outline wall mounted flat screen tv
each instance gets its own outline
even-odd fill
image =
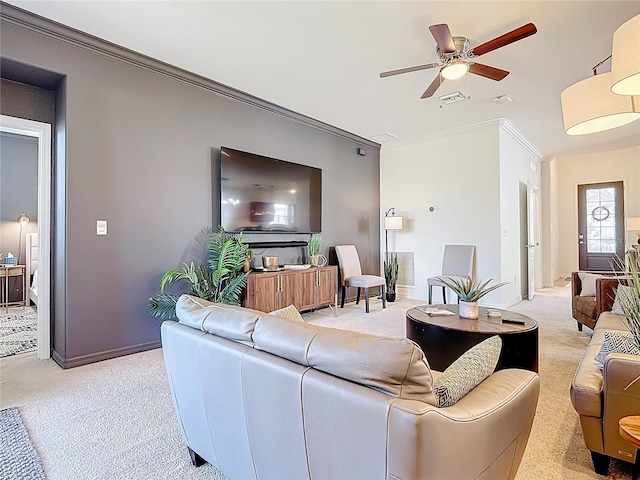
[[[221,225],[228,231],[286,232],[317,233],[321,232],[322,173],[321,169],[236,150],[221,146],[220,153],[220,201]]]

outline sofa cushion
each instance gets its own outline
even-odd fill
[[[640,350],[637,346],[631,333],[627,331],[613,330],[604,332],[604,338],[599,351],[595,358],[596,365],[601,369],[603,369],[606,358],[610,353],[621,353],[635,355],[640,355]]]
[[[269,315],[275,316],[293,321],[300,322],[304,322],[304,321],[300,313],[294,305],[289,305],[289,306],[270,312],[269,311]]]
[[[449,407],[457,402],[493,373],[498,362],[502,346],[502,340],[498,335],[494,335],[471,348],[450,365],[439,379],[434,383],[434,393],[436,397],[438,407]]]
[[[623,305],[627,302],[627,303],[631,302],[633,291],[633,287],[623,285],[619,285],[616,289],[616,294],[612,308],[611,313],[619,315],[624,315]]]
[[[623,316],[617,315],[608,311],[606,312],[602,312],[598,318],[598,321],[593,331],[606,330],[619,330],[628,331],[628,327],[626,323],[626,318]]]
[[[590,297],[578,296],[574,298],[574,306],[576,310],[586,315],[595,320],[597,316],[597,305],[595,297]]]
[[[194,296],[184,294],[180,296],[176,305],[176,314],[179,322],[188,326],[229,339],[238,341],[251,342],[255,325],[259,318],[267,314],[263,312],[220,303],[213,303]]]
[[[596,279],[604,277],[604,275],[587,273],[585,272],[578,272],[581,282],[581,287],[580,296],[595,297],[596,295]]]
[[[329,374],[361,384],[399,398],[422,401],[436,406],[436,400],[433,393],[433,377],[423,352],[416,344],[405,338],[391,338],[375,336],[352,331],[336,329],[290,321],[277,317],[268,315],[262,317],[256,325],[253,337],[256,348],[290,360],[302,365],[306,365]]]

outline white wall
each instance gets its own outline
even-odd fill
[[[558,232],[558,272],[562,275],[569,275],[571,271],[578,269],[577,226],[578,219],[577,208],[577,185],[584,184],[615,181],[623,181],[625,201],[624,205],[625,217],[640,217],[640,147],[576,156],[556,158],[553,162],[557,162],[557,196],[559,227]]]
[[[501,279],[510,283],[496,291],[500,305],[510,306],[518,302],[526,295],[528,290],[526,265],[528,252],[525,246],[528,242],[527,235],[527,186],[529,182],[539,190],[541,186],[541,172],[539,164],[539,155],[532,152],[532,148],[526,148],[522,143],[527,141],[521,137],[516,130],[502,128],[500,134],[500,177],[501,271]]]
[[[542,172],[542,205],[543,271],[543,287],[552,287],[554,281],[560,277],[561,273],[559,269],[560,258],[559,251],[559,224],[558,201],[557,197],[558,193],[558,163],[554,158],[541,162]]]
[[[495,282],[512,281],[514,275],[519,276],[519,258],[514,262],[508,257],[507,278],[503,274],[503,245],[502,222],[506,221],[508,243],[515,245],[519,239],[509,236],[511,231],[518,232],[519,214],[507,207],[501,208],[501,202],[517,206],[520,175],[529,159],[511,140],[500,140],[505,131],[499,127],[505,121],[493,121],[436,136],[430,136],[385,146],[381,150],[380,165],[381,217],[390,207],[395,207],[397,214],[404,217],[404,229],[395,233],[395,246],[390,238],[390,251],[414,252],[416,286],[412,287],[397,286],[399,295],[417,299],[427,299],[426,278],[441,274],[442,257],[445,244],[472,244],[477,246],[477,276],[487,279],[493,278]],[[500,288],[482,300],[485,305],[507,306],[515,296],[512,290],[516,291],[519,300],[520,285],[516,283],[503,295]],[[434,302],[440,302],[440,289],[434,289]],[[503,167],[500,158],[502,148],[505,158]],[[432,213],[427,210],[431,206],[436,206],[436,211]],[[384,230],[381,230],[381,245],[384,241]]]

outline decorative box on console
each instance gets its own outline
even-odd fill
[[[16,257],[6,257],[3,259],[5,265],[17,265],[18,263],[18,258]]]

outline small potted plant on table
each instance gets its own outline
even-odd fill
[[[490,279],[484,282],[468,276],[458,278],[438,277],[438,280],[451,289],[458,296],[459,302],[459,316],[463,318],[473,319],[477,319],[479,315],[478,300],[489,293],[505,285],[510,282],[503,282],[489,287],[488,285],[494,279]]]

